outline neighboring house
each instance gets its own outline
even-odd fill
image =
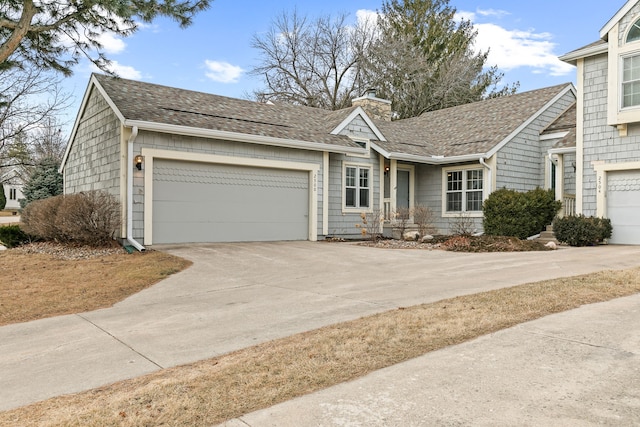
[[[640,244],[640,1],[627,1],[600,31],[600,40],[564,55],[560,59],[577,66],[577,132],[576,136],[577,174],[577,212],[589,216],[610,217],[613,227],[611,243]]]
[[[6,204],[4,210],[9,211],[17,212],[20,208],[19,200],[25,197],[22,192],[23,186],[23,181],[21,176],[17,170],[12,168],[3,174],[0,178],[5,196],[6,200]]]
[[[570,128],[566,126],[567,113],[575,103],[575,87],[567,84],[432,112],[407,120],[391,121],[391,105],[371,92],[355,100],[352,108],[336,111],[286,105],[265,104],[93,74],[86,91],[61,166],[66,194],[95,189],[104,189],[119,197],[123,205],[121,237],[138,248],[150,244],[234,241],[315,240],[329,236],[358,237],[361,214],[384,211],[387,218],[401,208],[423,205],[434,211],[437,233],[448,233],[452,223],[463,217],[473,219],[475,229],[482,229],[482,202],[493,190],[504,187],[524,191],[539,187],[556,188],[560,199],[575,188],[571,156]]]

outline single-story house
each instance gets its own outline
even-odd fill
[[[473,220],[478,231],[482,229],[482,203],[493,190],[505,187],[524,191],[538,187],[555,188],[559,199],[572,200],[575,190],[575,132],[571,134],[571,110],[575,111],[576,91],[569,83],[427,113],[415,118],[391,121],[391,102],[377,98],[373,91],[353,100],[353,107],[336,111],[297,106],[254,102],[95,74],[90,79],[61,165],[65,194],[102,188],[122,200],[122,238],[138,248],[156,244],[204,242],[293,240],[315,240],[332,236],[357,237],[362,213],[384,212],[387,219],[403,207],[426,206],[434,213],[436,232],[446,234],[453,223],[462,217]]]
[[[24,186],[22,177],[16,168],[10,168],[0,177],[6,201],[6,204],[4,208],[5,211],[10,211],[17,212],[21,208],[19,202],[24,196],[22,190]]]
[[[576,211],[585,215],[611,218],[613,229],[611,243],[640,244],[640,1],[632,0],[626,2],[600,30],[598,41],[568,53],[559,59],[577,66],[576,141]]]

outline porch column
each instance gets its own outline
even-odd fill
[[[557,154],[557,162],[555,172],[555,199],[560,200],[563,204],[561,212],[560,211],[561,216],[565,216],[566,212],[564,204],[565,203],[564,196],[564,154]]]
[[[390,197],[391,203],[390,201],[391,206],[390,208],[391,212],[395,214],[397,207],[397,160],[392,159],[390,162]]]

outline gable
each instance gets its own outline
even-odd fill
[[[361,107],[357,107],[354,111],[339,124],[331,133],[334,134],[345,135],[357,139],[361,139],[385,141],[386,139],[382,133]]]
[[[443,164],[477,159],[481,157],[490,157],[552,106],[565,97],[570,97],[572,103],[575,99],[575,89],[572,84],[565,84],[458,106],[426,113],[418,117],[390,122],[375,122],[388,139],[377,143],[386,157],[431,164]],[[552,121],[569,104],[567,104],[549,120]]]
[[[634,7],[638,5],[638,0],[629,0],[626,4],[622,6],[619,10],[603,27],[600,31],[600,38],[604,40],[608,40],[609,34],[616,24],[620,23],[623,19],[628,16]]]

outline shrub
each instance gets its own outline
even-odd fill
[[[419,205],[413,208],[413,213],[414,223],[418,225],[418,230],[421,237],[433,232],[434,229],[433,224],[435,217],[433,211],[428,207]]]
[[[539,188],[525,193],[506,189],[501,189],[492,193],[483,204],[483,212],[484,216],[483,223],[485,234],[499,236],[512,236],[523,239],[541,232],[547,225],[551,224],[554,218],[560,210],[562,205],[560,201],[556,201],[552,190],[543,190]]]
[[[57,216],[58,210],[63,200],[64,196],[56,196],[45,199],[34,201],[21,211],[21,221],[23,225],[23,230],[27,233],[44,240],[53,241],[66,241],[66,238],[61,232],[57,226]]]
[[[8,248],[12,248],[27,243],[31,240],[29,236],[21,230],[20,225],[9,225],[5,226],[0,226],[0,243]]]
[[[42,200],[32,202],[25,208],[22,214],[22,221],[26,232],[45,240],[96,246],[111,244],[120,227],[120,204],[114,196],[102,191],[90,191],[71,195],[57,196]]]
[[[556,219],[553,224],[554,232],[557,240],[572,246],[585,246],[598,244],[611,237],[612,231],[612,227],[610,219],[593,217],[586,217],[582,215],[570,216]]]
[[[384,218],[383,212],[379,211],[374,211],[367,213],[361,213],[360,215],[362,222],[361,224],[356,224],[356,228],[358,228],[361,230],[361,234],[363,238],[367,238],[372,241],[377,241],[381,236],[383,226]]]
[[[457,215],[451,219],[449,226],[450,234],[457,236],[470,236],[476,232],[475,221],[468,213],[462,212]]]

